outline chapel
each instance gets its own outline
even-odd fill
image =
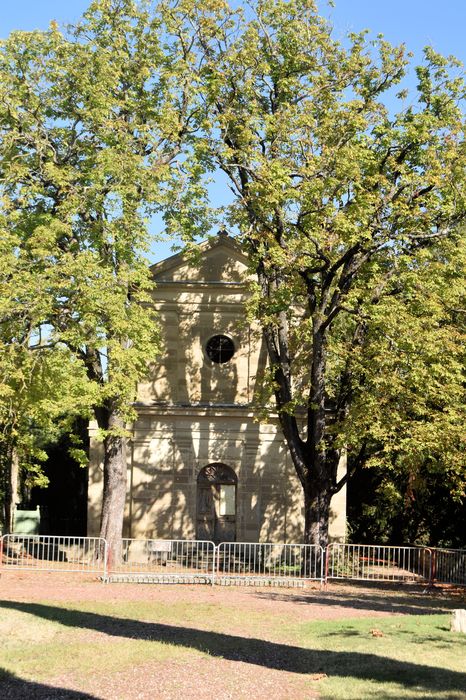
[[[163,350],[159,358],[149,366],[147,376],[138,386],[137,417],[132,427],[132,438],[128,447],[127,492],[124,536],[161,539],[193,539],[246,542],[303,542],[302,491],[276,416],[269,412],[266,421],[260,420],[257,406],[259,381],[267,362],[267,354],[259,328],[247,318],[245,306],[249,293],[247,259],[234,239],[222,233],[202,245],[199,258],[194,265],[182,252],[152,266],[155,287],[153,300],[163,330]],[[88,492],[88,535],[98,535],[102,492],[101,446],[91,425],[91,455]],[[343,540],[346,526],[345,489],[332,500],[330,535],[333,540]],[[346,466],[343,456],[340,465],[341,476]]]

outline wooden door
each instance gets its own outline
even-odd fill
[[[199,474],[197,482],[197,538],[210,540],[216,543],[236,540],[236,498],[237,476],[231,468],[219,463],[215,463],[203,468]]]

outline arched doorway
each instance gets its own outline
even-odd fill
[[[204,467],[199,473],[197,480],[197,538],[203,540],[210,540],[216,543],[236,540],[236,503],[237,477],[233,469],[222,463],[213,463]]]

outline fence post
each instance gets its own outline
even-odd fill
[[[211,581],[213,587],[215,584],[216,571],[217,551],[217,546],[214,542],[213,545],[213,551],[212,572],[212,577]]]
[[[218,580],[220,576],[220,548],[222,545],[222,543],[217,544],[219,545],[215,545],[216,547],[216,580]]]
[[[108,583],[107,557],[107,542],[105,538],[103,541],[103,563],[104,561],[103,568],[103,583]],[[102,547],[102,543],[101,541],[99,548],[101,551]]]
[[[0,535],[0,571],[3,566],[3,559],[4,541],[4,537],[7,535]]]
[[[111,549],[108,545],[107,539],[104,539],[104,568],[105,580],[108,582],[111,571],[112,561],[111,562],[112,556]]]
[[[325,549],[325,559],[324,566],[325,564],[324,575],[324,585],[325,589],[327,589],[328,579],[329,561],[330,545],[328,543]]]
[[[432,586],[434,585],[434,581],[436,577],[436,551],[429,548],[427,548],[430,554],[429,581],[429,585]]]
[[[321,590],[323,586],[325,587],[324,573],[325,561],[325,552],[324,548],[320,545],[320,588]]]

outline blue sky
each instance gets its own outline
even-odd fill
[[[466,4],[464,0],[378,0],[336,0],[336,7],[330,10],[324,2],[319,3],[322,14],[331,17],[337,33],[369,27],[375,33],[381,32],[393,43],[405,42],[414,52],[419,53],[423,45],[432,44],[434,48],[443,53],[452,53],[466,61],[465,27],[466,23]],[[60,23],[76,21],[89,4],[88,0],[0,0],[0,36],[5,37],[11,30],[18,29],[31,30],[36,28],[45,29],[53,18]]]
[[[460,0],[363,0],[336,0],[334,8],[329,8],[325,2],[318,2],[321,13],[331,19],[337,37],[342,37],[349,31],[357,31],[364,28],[370,29],[373,34],[383,33],[390,42],[395,44],[404,43],[414,54],[414,61],[420,61],[422,56],[422,47],[428,44],[441,53],[455,55],[466,64],[466,41],[465,37],[466,17],[466,0]],[[52,19],[60,24],[76,21],[89,4],[89,0],[0,0],[0,37],[4,37],[16,29],[30,30],[35,29],[46,29]],[[169,247],[165,245],[159,246],[153,252],[153,259],[159,259],[169,254]],[[158,222],[154,220],[154,226],[158,229]]]

